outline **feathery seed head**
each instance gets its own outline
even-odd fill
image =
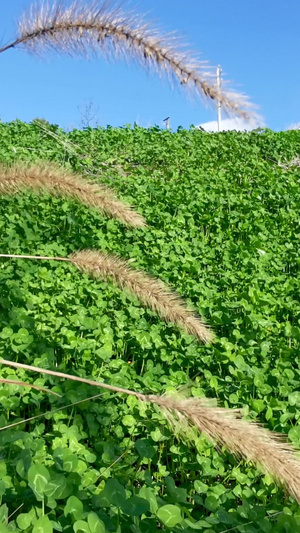
[[[266,473],[270,474],[274,480],[283,485],[287,492],[291,495],[300,503],[300,461],[296,454],[296,450],[288,444],[283,442],[282,436],[262,428],[258,424],[240,419],[241,415],[240,410],[229,410],[213,405],[214,400],[194,398],[181,398],[177,396],[170,397],[139,393],[134,391],[72,375],[15,362],[4,360],[0,360],[1,364],[84,383],[102,388],[122,394],[132,395],[138,399],[158,406],[166,417],[170,425],[178,432],[179,431],[189,438],[192,433],[188,430],[192,428],[204,434],[220,447],[224,445],[232,453],[254,463]]]
[[[282,435],[267,430],[255,423],[240,419],[242,415],[239,410],[231,410],[218,407],[212,404],[211,400],[194,398],[181,399],[175,396],[168,397],[151,395],[147,397],[149,401],[160,406],[170,425],[177,433],[181,433],[184,437],[191,438],[193,428],[203,433],[219,447],[224,446],[233,454],[255,464],[276,481],[283,485],[288,492],[300,503],[300,461],[296,454],[296,450],[282,439]]]
[[[73,254],[70,258],[72,262],[81,270],[97,278],[99,277],[108,280],[112,280],[123,289],[125,288],[137,297],[141,302],[167,321],[170,321],[182,328],[188,333],[205,342],[212,342],[214,337],[212,332],[195,313],[187,308],[185,303],[177,294],[173,292],[162,282],[138,270],[133,269],[129,263],[113,255],[108,255],[98,251],[84,250]]]
[[[58,195],[71,198],[88,207],[96,208],[99,211],[104,214],[117,219],[129,226],[136,227],[144,227],[146,223],[142,216],[132,210],[130,206],[118,199],[111,190],[102,185],[99,185],[72,172],[53,164],[47,163],[34,164],[30,166],[23,163],[16,163],[10,167],[6,166],[0,166],[0,194],[13,194],[23,189],[28,189],[40,192],[46,192],[53,195]]]
[[[28,14],[24,14],[19,23],[19,34],[16,41],[0,50],[0,52],[17,45],[22,44],[29,52],[40,53],[44,51],[53,50],[73,56],[80,54],[86,56],[103,54],[108,59],[121,56],[126,59],[133,59],[144,67],[166,74],[169,80],[177,81],[182,86],[191,90],[208,101],[214,101],[219,100],[222,104],[224,111],[231,115],[239,115],[247,120],[254,117],[253,106],[249,103],[244,95],[219,89],[206,62],[200,62],[193,58],[191,54],[182,50],[173,34],[163,35],[144,21],[143,17],[131,14],[126,14],[118,7],[114,7],[110,1],[101,4],[95,2],[89,6],[76,1],[69,5],[64,2],[57,2],[51,5],[47,1],[43,4],[34,4]]]
[[[177,294],[173,292],[161,281],[151,277],[141,271],[132,269],[129,263],[113,255],[105,254],[99,251],[85,250],[86,251],[75,252],[69,258],[58,257],[6,254],[0,254],[0,257],[40,260],[52,260],[70,262],[82,271],[96,278],[100,278],[113,281],[122,289],[126,289],[133,294],[146,306],[147,306],[165,320],[170,321],[182,328],[189,334],[194,336],[204,342],[213,342],[214,336],[211,330],[202,321],[200,317],[186,307],[185,303]]]

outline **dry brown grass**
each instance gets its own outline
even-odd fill
[[[18,386],[26,387],[51,394],[59,397],[61,396],[57,393],[46,388],[39,386],[31,384],[27,382],[3,378],[0,378],[0,383]]]
[[[216,407],[212,400],[195,398],[182,398],[176,395],[171,397],[145,394],[84,378],[9,361],[0,360],[1,364],[84,383],[122,394],[133,395],[141,401],[148,402],[159,407],[176,433],[180,433],[190,439],[192,430],[203,433],[217,445],[219,449],[224,445],[232,454],[252,462],[259,467],[266,473],[270,474],[276,482],[282,484],[286,491],[300,503],[300,461],[293,447],[282,440],[282,435],[272,433],[253,422],[246,421],[241,419],[241,413],[237,410],[232,410]]]
[[[23,163],[16,163],[11,166],[0,165],[0,194],[14,194],[22,190],[27,189],[42,193],[45,192],[54,195],[70,198],[88,207],[97,209],[101,213],[114,218],[131,227],[142,227],[146,225],[144,218],[136,212],[127,204],[118,199],[111,190],[102,185],[97,184],[83,177],[78,174],[54,164],[42,162],[42,163],[31,165],[27,165]]]
[[[73,254],[70,259],[79,269],[96,278],[101,278],[107,280],[111,280],[137,297],[144,305],[152,310],[165,320],[172,322],[183,329],[189,334],[194,336],[204,342],[213,342],[213,333],[193,311],[188,309],[186,303],[175,293],[161,281],[150,276],[139,270],[133,269],[128,262],[118,257],[113,255],[91,250],[85,250]]]
[[[289,161],[285,163],[278,162],[277,165],[282,168],[286,170],[288,170],[291,168],[299,168],[300,166],[300,158],[297,156],[296,156]]]
[[[18,36],[15,41],[1,48],[0,53],[22,44],[27,51],[37,53],[53,50],[70,55],[83,54],[86,58],[91,54],[96,56],[100,53],[109,59],[113,57],[123,56],[127,59],[131,58],[148,68],[167,75],[170,80],[174,79],[186,88],[201,95],[204,99],[213,101],[220,100],[224,109],[228,114],[240,116],[247,119],[254,115],[252,108],[245,96],[231,91],[219,90],[216,85],[215,76],[205,62],[200,62],[192,57],[191,53],[183,52],[173,34],[165,36],[158,31],[150,27],[141,16],[126,14],[118,7],[113,7],[112,2],[96,3],[88,5],[75,1],[70,7],[61,2],[55,3],[34,4],[30,9],[20,20]]]
[[[233,411],[228,409],[212,406],[212,401],[192,398],[182,399],[170,397],[146,396],[150,402],[153,397],[155,403],[161,407],[169,422],[176,432],[189,437],[191,428],[197,428],[198,431],[203,433],[217,444],[219,448],[224,445],[227,449],[237,457],[241,457],[253,463],[262,469],[262,471],[271,475],[273,479],[284,486],[287,492],[291,495],[300,503],[300,460],[297,456],[294,448],[283,440],[283,436],[274,432],[270,432],[256,423],[241,419],[241,412],[237,410]]]
[[[171,321],[189,334],[194,336],[202,341],[206,343],[214,341],[214,334],[209,328],[193,310],[188,309],[185,302],[174,292],[169,287],[159,280],[152,277],[139,270],[133,269],[129,263],[122,259],[116,256],[93,250],[84,250],[72,254],[69,258],[25,255],[5,254],[0,254],[0,257],[39,260],[51,260],[71,262],[82,271],[95,278],[99,278],[116,283],[122,289],[126,289],[140,300],[142,304],[154,311],[162,318],[166,321]]]

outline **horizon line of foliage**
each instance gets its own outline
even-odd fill
[[[300,404],[299,379],[300,309],[299,252],[300,169],[282,169],[275,164],[300,155],[300,131],[208,134],[193,128],[176,132],[133,126],[65,131],[54,125],[45,126],[55,135],[50,137],[37,123],[27,124],[16,121],[0,125],[0,162],[50,160],[92,176],[112,187],[118,195],[136,206],[150,225],[145,229],[129,229],[71,201],[26,193],[0,199],[0,235],[2,252],[65,256],[80,248],[96,248],[135,260],[134,265],[159,277],[189,299],[216,332],[217,343],[205,347],[145,309],[134,299],[110,284],[89,279],[64,264],[42,264],[3,260],[0,266],[0,353],[1,357],[88,376],[131,389],[160,393],[191,383],[192,395],[214,397],[226,408],[244,407],[249,417],[265,424],[269,429],[288,434],[289,441],[300,446],[299,408]],[[220,454],[203,436],[197,437],[194,448],[175,438],[160,415],[132,398],[122,399],[106,392],[99,398],[0,433],[0,531],[105,533],[110,532],[154,533],[158,530],[191,533],[196,530],[211,533],[234,528],[244,533],[300,531],[300,507],[269,479],[253,467],[237,460],[229,453]],[[99,393],[84,386],[28,375],[33,384],[50,387],[64,396],[60,401],[36,391],[1,385],[0,427]],[[1,367],[1,377],[24,379],[24,372]]]

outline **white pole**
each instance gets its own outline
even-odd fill
[[[162,121],[165,123],[167,131],[168,129],[169,131],[170,125],[170,117],[168,117]]]
[[[221,102],[219,98],[217,101],[217,114],[218,128],[218,132],[222,131],[221,130]],[[217,87],[219,91],[221,87],[221,78],[220,76],[222,71],[220,67],[220,65],[218,65],[217,70]]]

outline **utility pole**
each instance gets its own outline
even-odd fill
[[[170,117],[168,117],[164,119],[163,122],[165,123],[167,131],[168,129],[169,131],[170,125]]]
[[[221,102],[219,98],[218,97],[217,104],[217,114],[218,128],[218,132],[222,131],[221,130]],[[220,66],[221,65],[218,65],[217,70],[217,85],[218,91],[220,91],[221,85],[221,74],[222,70]]]

